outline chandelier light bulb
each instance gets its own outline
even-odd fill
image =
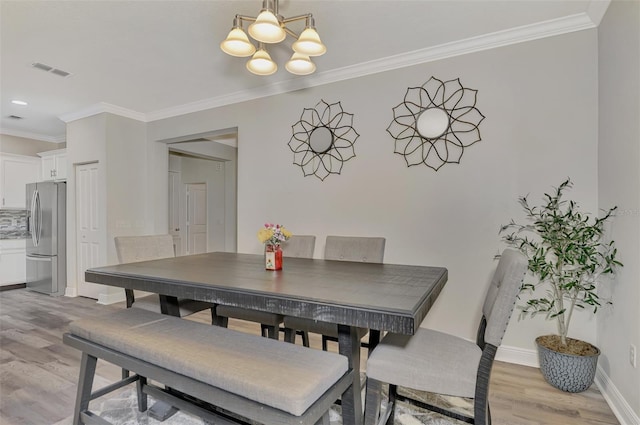
[[[256,51],[252,58],[247,62],[246,66],[249,71],[254,74],[264,76],[274,74],[277,70],[277,65],[271,58],[267,51],[261,48]]]
[[[295,52],[294,52],[290,60],[286,63],[285,68],[291,73],[297,75],[307,75],[313,73],[316,69],[316,65],[312,62],[308,56]]]
[[[318,34],[314,28],[310,27],[305,29],[301,34],[296,42],[293,43],[292,47],[295,52],[310,56],[320,56],[326,52],[326,46],[322,43]]]
[[[240,27],[234,27],[229,33],[227,37],[220,45],[222,51],[232,56],[241,57],[246,57],[250,56],[256,52],[255,46],[250,42],[245,32]]]
[[[286,33],[275,15],[269,10],[262,10],[254,22],[248,27],[249,35],[256,40],[266,43],[277,43],[282,41],[286,38]]]

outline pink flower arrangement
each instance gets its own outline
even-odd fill
[[[282,225],[269,223],[265,223],[263,228],[259,230],[257,235],[260,242],[265,244],[274,245],[279,245],[283,242],[289,239],[293,234]]]

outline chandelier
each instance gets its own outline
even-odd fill
[[[232,28],[225,40],[219,45],[226,54],[237,57],[252,57],[247,61],[246,66],[249,71],[257,75],[271,75],[277,71],[277,65],[271,58],[264,45],[283,42],[288,34],[297,40],[292,44],[293,54],[284,66],[290,73],[298,75],[307,75],[315,72],[316,66],[309,57],[319,56],[325,53],[326,49],[315,29],[315,23],[312,13],[286,18],[278,14],[278,0],[263,0],[262,9],[257,17],[246,16],[237,14],[234,19]],[[299,36],[287,27],[290,22],[305,20],[305,28]],[[257,48],[249,39],[243,28],[244,22],[252,22],[248,27],[249,36],[259,44]]]

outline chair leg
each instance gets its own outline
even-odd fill
[[[97,358],[88,354],[83,352],[81,360],[81,364],[77,391],[75,408],[74,412],[73,425],[81,425],[81,412],[88,410],[96,368]]]
[[[386,424],[389,425],[394,425],[395,408],[397,397],[397,385],[389,384],[388,392],[389,396],[388,408],[390,410]]]
[[[309,338],[309,333],[306,331],[297,331],[297,333],[301,335],[304,347],[310,347]]]
[[[377,425],[380,412],[380,407],[382,396],[382,384],[380,381],[367,377],[364,417],[364,425]]]
[[[214,325],[221,326],[217,324],[220,320],[217,315],[216,312],[216,305],[214,305],[214,306],[210,308],[211,320],[211,324]]]
[[[285,328],[284,331],[285,335],[284,336],[284,341],[290,343],[295,343],[295,341],[296,331],[290,328]]]
[[[266,327],[268,338],[278,340],[279,338],[279,331],[278,326],[275,326],[261,325]]]
[[[223,327],[228,327],[228,319],[227,317],[217,316],[216,314],[215,318],[212,318],[213,324],[213,325]]]

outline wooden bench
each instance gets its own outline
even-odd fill
[[[126,309],[105,317],[79,320],[70,324],[70,332],[63,336],[64,343],[83,351],[73,424],[109,424],[88,409],[90,401],[130,383],[137,382],[139,411],[147,410],[147,394],[207,420],[219,422],[221,416],[228,419],[240,415],[243,421],[253,421],[267,425],[328,423],[328,412],[332,404],[346,391],[353,381],[354,371],[349,369],[347,358],[338,354],[325,352],[175,317],[137,309]],[[136,374],[91,393],[97,359],[102,359]],[[149,380],[166,385],[169,389],[153,384]]]

